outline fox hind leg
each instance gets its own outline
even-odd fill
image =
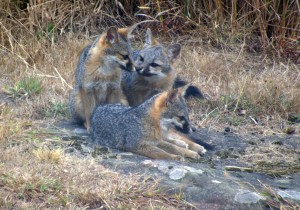
[[[136,150],[138,151],[132,151],[134,152],[141,155],[151,158],[156,159],[161,159],[178,160],[183,160],[183,158],[179,155],[171,154],[158,147],[154,145],[142,144],[144,145],[138,146],[140,147]]]

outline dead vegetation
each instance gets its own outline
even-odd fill
[[[225,126],[232,126],[235,132],[242,133],[256,132],[262,135],[276,134],[285,135],[287,129],[292,128],[295,135],[299,135],[300,125],[288,120],[290,115],[300,118],[299,23],[299,3],[293,0],[281,1],[251,0],[244,4],[239,1],[170,1],[103,1],[83,0],[73,1],[61,0],[57,1],[23,0],[11,1],[5,0],[0,2],[0,145],[0,196],[0,206],[8,209],[21,208],[107,208],[133,208],[138,209],[146,205],[152,208],[168,208],[191,207],[176,196],[171,196],[159,191],[155,183],[134,175],[124,175],[113,172],[96,163],[94,159],[82,159],[64,154],[64,148],[50,148],[45,139],[58,135],[42,129],[40,125],[51,124],[57,120],[68,119],[68,95],[76,78],[74,74],[80,50],[107,26],[113,25],[122,26],[129,25],[141,20],[154,19],[154,23],[142,25],[137,31],[136,46],[140,46],[145,29],[150,26],[163,42],[179,42],[184,46],[178,69],[180,76],[196,85],[211,98],[205,102],[195,101],[191,103],[192,120],[199,126],[204,127],[208,126],[222,131]],[[260,151],[250,151],[245,161],[257,162]],[[285,151],[286,157],[290,155],[290,163],[299,163],[293,152]],[[266,161],[261,163],[262,167],[273,167],[272,163]],[[280,150],[269,151],[268,155],[276,154],[281,158]]]

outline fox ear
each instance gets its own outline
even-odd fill
[[[126,28],[122,28],[118,29],[118,32],[119,34],[127,39],[129,39],[133,38],[133,37],[132,33],[135,28],[136,28],[138,24],[135,24],[131,26]]]
[[[154,45],[158,45],[160,44],[153,36],[150,28],[148,28],[146,32],[146,35],[144,47],[149,47]]]
[[[179,44],[172,44],[174,45],[170,45],[168,48],[168,56],[171,62],[178,58],[179,55],[181,51],[181,45]]]
[[[107,32],[106,35],[106,39],[108,43],[112,44],[118,41],[119,39],[119,37],[117,29],[114,27],[110,27]]]
[[[147,28],[145,40],[145,42],[144,46],[151,46],[153,41],[152,38],[153,40],[152,35],[152,33],[150,28]]]
[[[179,91],[178,93],[178,89],[173,89],[169,91],[166,98],[166,105],[169,106],[167,105],[172,104],[176,101]]]

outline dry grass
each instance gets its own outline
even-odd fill
[[[65,146],[53,147],[44,140],[58,135],[47,131],[47,126],[60,119],[69,119],[67,109],[69,92],[75,80],[74,74],[79,54],[82,48],[92,39],[91,34],[98,34],[108,25],[129,25],[137,19],[152,18],[159,20],[159,27],[155,26],[163,36],[162,40],[182,42],[183,50],[178,69],[180,75],[198,86],[211,98],[205,102],[192,102],[191,119],[200,126],[209,126],[223,131],[224,126],[234,125],[236,133],[258,131],[265,135],[272,133],[284,133],[287,126],[294,126],[298,135],[300,128],[299,124],[290,125],[287,121],[289,114],[300,115],[300,71],[297,62],[299,50],[299,41],[294,38],[298,33],[299,16],[294,15],[300,7],[293,1],[287,1],[286,5],[273,1],[276,7],[267,1],[251,1],[244,7],[236,1],[182,1],[183,6],[171,1],[112,1],[108,4],[88,0],[72,1],[30,1],[30,6],[27,11],[25,1],[4,1],[0,2],[0,154],[0,206],[7,209],[50,208],[63,208],[67,209],[80,208],[133,208],[137,209],[147,206],[154,209],[161,208],[169,209],[190,206],[175,197],[160,192],[155,183],[136,175],[124,175],[113,172],[96,163],[93,158],[82,158],[66,155],[63,151]],[[30,91],[38,86],[34,81],[25,92],[23,86],[19,84],[27,78],[35,78],[41,82],[41,91]],[[271,59],[266,57],[268,47],[275,47],[279,50],[271,53],[275,56],[282,55],[290,58],[294,61]],[[248,116],[258,119],[259,124],[255,126]],[[240,115],[241,110],[247,111],[245,115]],[[280,152],[273,150],[281,159]],[[247,161],[251,161],[253,157],[248,156]],[[133,13],[141,14],[134,18]],[[176,36],[176,40],[169,38]]]
[[[64,144],[52,144],[49,139],[55,139],[60,142],[59,137],[45,129],[36,130],[35,124],[31,126],[35,129],[30,128],[24,129],[21,135],[10,137],[6,144],[1,144],[0,171],[0,205],[2,209],[31,209],[52,208],[71,209],[75,208],[90,209],[98,208],[111,209],[139,209],[144,206],[148,206],[153,209],[164,208],[170,209],[187,208],[193,207],[181,200],[175,195],[169,195],[158,188],[156,182],[148,180],[147,176],[139,175],[129,175],[121,174],[107,169],[101,165],[91,156],[86,157],[64,154]],[[37,126],[41,126],[38,122]]]

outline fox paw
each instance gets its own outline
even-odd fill
[[[198,153],[201,155],[204,155],[207,151],[204,147],[200,146],[203,148],[199,149]]]
[[[195,152],[191,157],[193,159],[200,159],[200,155],[199,154]]]

